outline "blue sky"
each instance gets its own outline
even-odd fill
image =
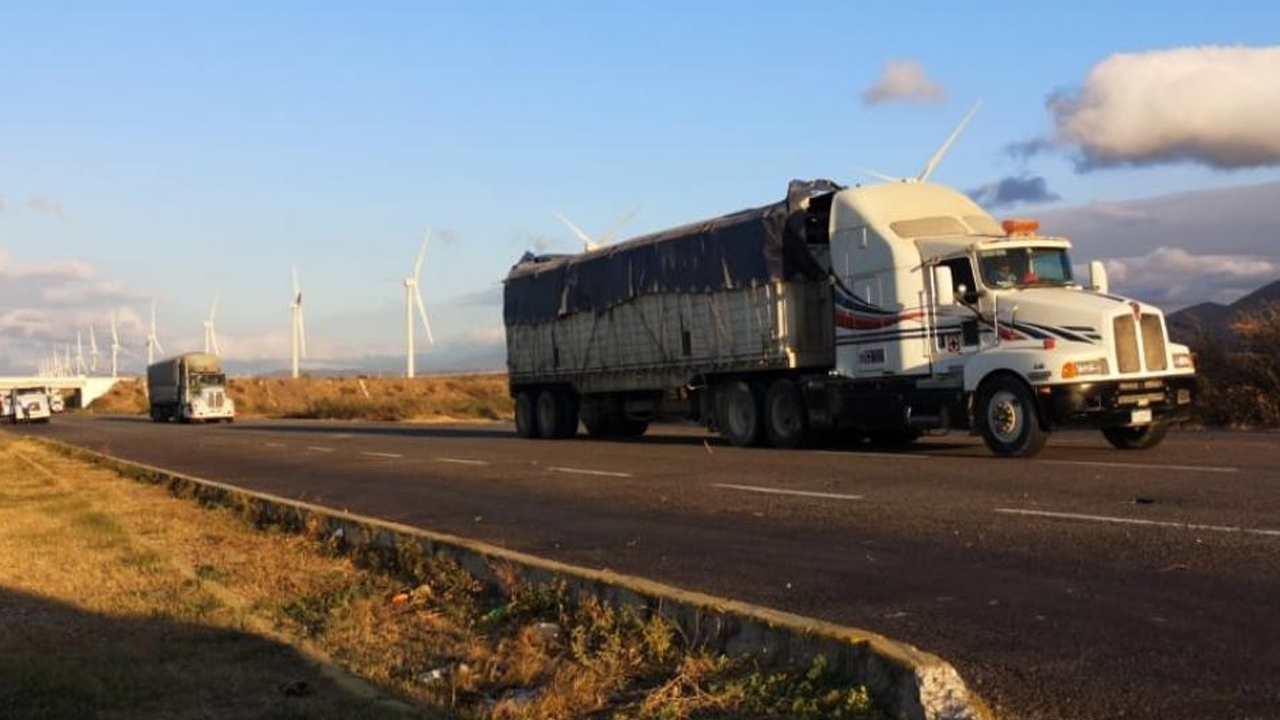
[[[6,70],[0,77],[0,246],[10,261],[35,265],[76,260],[116,283],[102,301],[144,314],[146,296],[158,297],[165,349],[199,340],[200,319],[215,292],[222,294],[219,333],[262,355],[287,334],[289,266],[299,265],[316,355],[393,354],[401,345],[402,279],[428,224],[445,233],[429,252],[422,286],[442,343],[493,338],[500,310],[476,298],[495,285],[522,251],[536,243],[571,251],[576,243],[550,213],[560,210],[597,233],[638,203],[644,207],[623,234],[633,234],[777,199],[791,176],[861,181],[856,166],[913,174],[976,99],[986,104],[934,179],[966,189],[1025,171],[1043,177],[1064,206],[1280,180],[1277,165],[1227,171],[1188,161],[1077,172],[1066,153],[1038,155],[1023,164],[1003,152],[1006,144],[1043,136],[1053,128],[1045,97],[1081,86],[1092,67],[1112,54],[1210,44],[1262,46],[1274,42],[1280,7],[1253,2],[1172,7],[1167,3],[965,3],[516,3],[0,3],[0,39]],[[946,93],[942,101],[864,104],[861,97],[891,60],[916,60]]]

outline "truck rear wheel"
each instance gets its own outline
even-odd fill
[[[759,444],[763,429],[761,401],[758,392],[754,386],[744,381],[734,381],[722,385],[717,392],[717,424],[720,434],[735,446],[744,447]]]
[[[543,439],[560,439],[572,437],[577,433],[578,411],[576,399],[567,390],[549,389],[540,392],[537,399],[536,410],[538,433]]]
[[[532,391],[521,391],[516,395],[515,404],[515,418],[516,430],[519,437],[531,439],[539,436],[537,421],[537,394]]]
[[[1162,442],[1169,429],[1169,423],[1153,423],[1143,426],[1123,426],[1102,428],[1102,434],[1115,448],[1125,450],[1143,450],[1153,448]]]
[[[803,443],[808,429],[807,414],[800,392],[793,381],[786,379],[778,379],[771,385],[765,398],[764,409],[765,428],[772,446],[789,450],[798,447]]]
[[[995,454],[1006,457],[1030,457],[1036,455],[1047,442],[1048,434],[1041,428],[1033,397],[1027,386],[1017,379],[1008,376],[995,378],[985,383],[980,392],[977,408],[977,421],[987,447]]]

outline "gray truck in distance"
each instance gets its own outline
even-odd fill
[[[147,370],[148,392],[151,419],[156,422],[234,422],[235,404],[226,391],[226,380],[218,356],[200,352],[192,352],[151,364]]]

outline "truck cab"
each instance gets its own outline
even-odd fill
[[[235,415],[235,404],[228,394],[226,380],[218,356],[206,353],[192,352],[152,364],[148,368],[148,394],[152,421],[161,422],[175,420],[181,422],[233,422]]]
[[[1026,456],[1038,451],[1053,428],[1084,425],[1099,428],[1114,446],[1129,449],[1158,445],[1171,422],[1187,414],[1195,385],[1193,360],[1187,347],[1169,342],[1162,312],[1158,308],[1110,293],[1102,263],[1092,263],[1088,283],[1076,279],[1068,239],[1040,236],[1035,221],[998,222],[967,197],[941,185],[904,182],[840,191],[831,206],[831,251],[837,330],[836,373],[855,382],[890,384],[904,391],[910,413],[913,400],[942,426],[966,426],[982,434],[989,448],[999,455]]]
[[[23,423],[48,423],[51,417],[51,412],[47,394],[43,388],[15,388],[4,392],[2,405],[4,417],[14,424]]]

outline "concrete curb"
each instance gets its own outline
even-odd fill
[[[98,464],[130,478],[167,486],[172,493],[204,503],[237,508],[250,514],[258,524],[341,537],[347,545],[392,555],[409,546],[429,556],[447,556],[484,582],[498,582],[494,567],[517,570],[520,578],[531,583],[563,582],[576,595],[591,595],[616,606],[639,608],[658,613],[681,628],[689,642],[732,656],[750,656],[765,664],[807,662],[821,653],[834,671],[851,682],[867,686],[886,714],[902,720],[994,720],[994,714],[965,684],[953,666],[936,656],[877,634],[738,601],[685,590],[637,577],[575,566],[471,540],[241,488],[150,466],[47,438],[33,438],[64,455]]]

